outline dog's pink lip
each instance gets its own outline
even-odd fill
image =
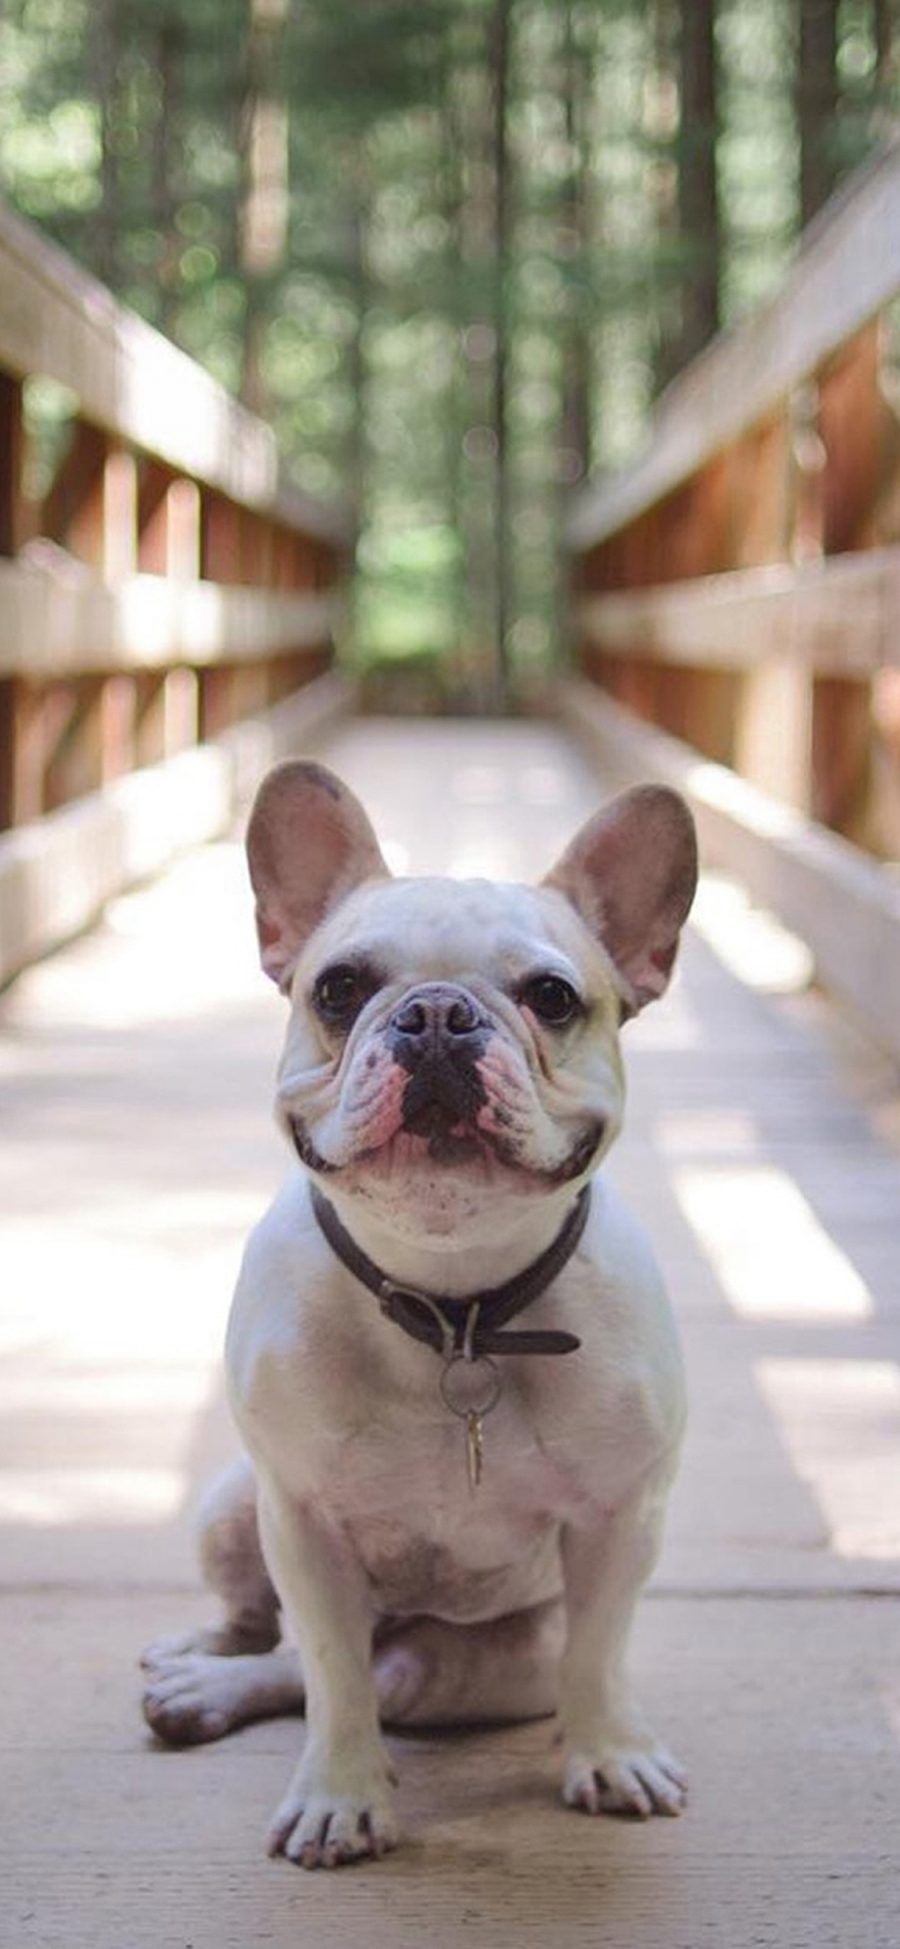
[[[457,1169],[469,1165],[488,1166],[523,1184],[550,1188],[570,1182],[587,1173],[604,1139],[606,1127],[602,1119],[595,1120],[582,1134],[559,1165],[543,1170],[518,1158],[501,1132],[488,1131],[460,1121],[446,1131],[443,1144],[397,1127],[379,1143],[367,1145],[339,1163],[325,1158],[316,1148],[300,1118],[289,1119],[294,1143],[302,1162],[315,1174],[333,1177],[369,1166],[389,1168],[396,1163],[404,1168]]]

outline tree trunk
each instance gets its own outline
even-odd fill
[[[344,498],[350,503],[355,533],[361,532],[366,512],[368,477],[368,452],[366,418],[367,396],[367,370],[365,340],[367,317],[371,300],[368,255],[368,184],[364,138],[358,137],[349,149],[346,166],[346,180],[350,186],[353,199],[348,218],[349,254],[349,278],[354,314],[354,324],[347,351],[347,380],[353,402],[344,452],[345,478]]]
[[[873,0],[873,33],[875,52],[875,83],[879,103],[885,112],[886,134],[891,132],[893,124],[893,90],[896,84],[898,32],[898,0]]]
[[[465,599],[462,663],[471,707],[482,712],[498,707],[500,700],[498,634],[498,530],[503,492],[498,493],[499,432],[505,432],[505,350],[501,353],[498,341],[498,295],[497,112],[501,97],[496,78],[496,3],[490,14],[469,12],[459,31],[455,93],[463,199],[459,210],[460,286],[466,313],[462,339],[464,364],[460,488],[460,507]]]
[[[564,494],[590,470],[590,420],[591,362],[584,301],[587,256],[590,246],[587,210],[589,191],[589,143],[587,127],[594,74],[593,49],[587,50],[576,39],[574,13],[577,0],[568,0],[565,10],[562,84],[568,166],[560,214],[560,254],[570,274],[567,324],[563,354],[563,399],[560,444],[560,484]]]
[[[249,0],[245,98],[243,107],[241,155],[243,179],[239,225],[239,265],[246,293],[240,396],[252,410],[264,413],[267,404],[261,370],[262,341],[267,321],[267,298],[272,279],[284,261],[287,233],[287,107],[283,84],[283,44],[287,0]]]
[[[806,226],[831,194],[835,180],[833,144],[834,121],[837,103],[837,33],[839,0],[799,0],[799,34],[796,102],[800,149],[800,214],[802,226]]]
[[[446,224],[445,291],[444,312],[456,345],[461,344],[466,321],[462,299],[464,251],[463,236],[463,127],[457,95],[457,61],[456,30],[449,26],[443,42],[443,66],[440,102],[440,148],[441,213]],[[447,525],[458,538],[463,534],[462,455],[463,414],[457,354],[447,394],[443,463]],[[465,583],[461,560],[455,571],[453,596],[455,631],[454,666],[449,688],[462,708],[468,703],[465,659],[461,654],[464,625]]]
[[[494,623],[494,686],[496,706],[501,709],[508,703],[509,679],[508,635],[511,603],[510,469],[507,438],[508,342],[507,286],[510,234],[510,177],[507,121],[508,111],[511,0],[494,0],[492,31],[492,90],[494,202],[494,320],[495,342],[493,400],[493,427],[495,439],[494,522],[495,582]]]
[[[153,224],[159,238],[157,273],[160,293],[159,328],[171,336],[174,319],[179,242],[174,222],[176,196],[174,181],[177,148],[176,117],[179,78],[183,56],[183,23],[167,9],[158,22],[156,36],[156,63],[160,92],[159,114],[154,134],[151,180],[151,203]]]
[[[90,223],[90,260],[92,269],[101,281],[115,288],[117,279],[120,189],[119,170],[112,139],[112,126],[116,101],[122,21],[120,0],[97,0],[91,16],[91,80],[99,115],[100,135],[100,196]]]
[[[676,371],[689,362],[718,330],[720,320],[719,297],[721,243],[716,152],[717,124],[717,83],[715,41],[715,0],[681,0],[678,68],[680,108],[677,150],[678,166],[677,208],[679,230],[684,249],[681,300],[681,328],[672,359],[672,369]]]

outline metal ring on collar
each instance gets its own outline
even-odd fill
[[[502,1379],[496,1364],[488,1355],[481,1355],[469,1360],[463,1353],[455,1353],[443,1368],[440,1378],[440,1393],[445,1404],[452,1413],[461,1418],[471,1415],[484,1416],[496,1406],[502,1391]]]

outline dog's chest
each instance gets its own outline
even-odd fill
[[[520,1470],[518,1494],[512,1470],[501,1452],[486,1455],[486,1473],[477,1490],[470,1486],[459,1428],[453,1427],[423,1446],[409,1470],[397,1469],[397,1454],[380,1454],[378,1442],[365,1441],[360,1444],[364,1473],[354,1480],[353,1466],[337,1488],[335,1509],[364,1569],[378,1607],[392,1614],[414,1614],[423,1610],[459,1622],[475,1621],[544,1600],[559,1589],[558,1519],[549,1482],[544,1497],[533,1480],[524,1493]]]
[[[364,1568],[376,1606],[383,1614],[398,1616],[427,1613],[460,1623],[474,1622],[524,1608],[556,1594],[560,1587],[557,1526],[549,1520],[513,1523],[495,1511],[465,1510],[448,1497],[439,1511],[409,1511],[393,1516],[380,1512],[352,1519],[346,1526],[358,1558]]]
[[[557,1594],[561,1587],[559,1536],[561,1525],[595,1510],[604,1468],[584,1469],[563,1446],[547,1443],[511,1389],[484,1423],[483,1477],[473,1490],[467,1469],[465,1425],[435,1405],[388,1404],[332,1444],[327,1464],[322,1451],[315,1464],[317,1508],[344,1533],[364,1570],[377,1609],[392,1616],[428,1612],[463,1624],[531,1606]],[[310,1464],[309,1449],[297,1457],[297,1483]],[[606,1477],[614,1501],[616,1484]]]

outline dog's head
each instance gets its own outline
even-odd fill
[[[697,882],[693,820],[682,800],[666,788],[642,787],[613,801],[582,828],[545,880],[536,888],[477,881],[392,879],[362,805],[336,777],[316,763],[288,760],[265,778],[253,807],[247,842],[263,967],[292,1001],[278,1090],[278,1117],[303,1162],[324,1186],[360,1200],[401,1229],[440,1237],[523,1196],[534,1198],[582,1181],[593,1171],[620,1127],[624,1090],[619,1048],[619,1024],[665,989]]]

